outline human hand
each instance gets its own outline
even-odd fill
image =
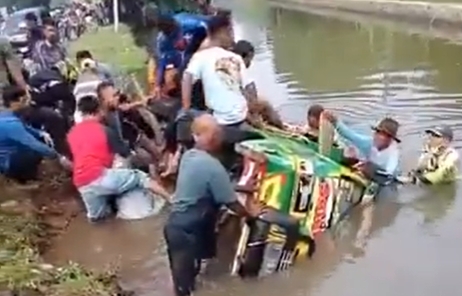
[[[157,86],[156,86],[154,90],[154,99],[161,99],[162,95],[161,92],[161,88]]]
[[[47,132],[43,131],[41,131],[40,134],[40,136],[42,139],[48,146],[53,147],[54,147],[54,143],[52,138],[51,137]]]
[[[338,120],[336,115],[331,111],[327,110],[326,110],[322,113],[322,117],[325,118],[325,119],[333,124],[335,124],[337,121]]]
[[[248,213],[250,217],[255,217],[253,218],[260,216],[261,214],[264,210],[264,204],[257,200],[252,198],[248,198],[247,197],[245,206]]]
[[[66,157],[62,155],[60,155],[58,159],[61,166],[66,169],[71,170],[73,165],[71,161]]]
[[[252,184],[247,184],[249,185],[237,185],[235,188],[236,191],[240,193],[249,194],[249,195],[252,194],[257,191],[257,187],[256,186]]]

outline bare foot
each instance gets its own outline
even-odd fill
[[[162,173],[161,172],[161,177],[165,178],[171,175],[176,174],[178,168],[179,158],[179,152],[176,152],[173,156],[171,153],[168,157],[167,169]]]

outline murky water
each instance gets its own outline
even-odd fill
[[[384,27],[377,27],[287,11],[266,9],[264,1],[251,0],[236,8],[236,35],[254,42],[258,52],[252,69],[261,93],[279,107],[285,118],[292,121],[303,121],[308,104],[316,102],[333,109],[346,121],[365,131],[384,115],[391,115],[401,122],[403,168],[410,168],[418,155],[424,129],[442,123],[454,126],[457,148],[462,145],[462,82],[462,47],[443,40],[435,40],[416,35],[409,35]],[[398,196],[365,211],[357,210],[345,224],[341,234],[323,236],[314,259],[299,264],[288,273],[257,281],[244,281],[232,279],[223,272],[213,272],[200,290],[199,295],[283,295],[291,296],[306,295],[436,295],[455,295],[462,286],[459,276],[462,272],[462,259],[460,255],[462,210],[462,201],[456,197],[458,186],[432,189],[414,187],[400,188]],[[82,216],[70,225],[69,232],[58,240],[49,257],[57,261],[74,260],[92,267],[100,267],[115,261],[120,262],[126,286],[137,290],[140,295],[169,295],[169,274],[162,241],[162,217],[138,222],[115,222],[99,226],[88,225]]]

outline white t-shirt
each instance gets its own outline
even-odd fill
[[[186,72],[192,75],[195,80],[202,80],[204,91],[206,105],[212,112],[219,124],[226,125],[234,124],[242,121],[246,118],[248,109],[247,102],[242,92],[243,88],[250,83],[245,65],[242,57],[232,52],[219,47],[214,47],[202,50],[194,54],[189,63]]]
[[[90,95],[97,97],[96,89],[101,82],[100,80],[92,80],[94,81],[89,81],[80,83],[78,82],[75,87],[73,93],[76,100],[76,106],[79,102],[80,98]],[[74,114],[74,122],[79,124],[82,120],[82,115],[80,111],[76,109],[75,113]]]

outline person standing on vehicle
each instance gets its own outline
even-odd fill
[[[207,106],[220,125],[229,126],[237,126],[244,122],[246,118],[248,109],[244,90],[249,85],[247,69],[241,56],[225,49],[231,47],[234,41],[231,36],[231,23],[229,19],[225,17],[217,17],[209,22],[210,47],[199,51],[195,53],[187,67],[183,76],[182,87],[182,97],[183,109],[188,110],[191,106],[191,96],[193,83],[197,80],[202,80]]]
[[[221,147],[221,129],[215,118],[207,113],[196,118],[192,125],[192,130],[195,141],[195,147],[184,154],[181,160],[171,212],[164,228],[164,234],[167,244],[167,248],[174,286],[175,296],[190,296],[195,288],[195,279],[200,269],[200,260],[215,257],[216,239],[215,229],[217,213],[220,206],[224,205],[239,215],[246,217],[255,217],[259,215],[262,209],[258,203],[248,202],[247,209],[238,202],[234,187],[224,167],[213,155]]]
[[[168,66],[173,66],[174,69],[179,70],[183,65],[184,54],[183,52],[187,46],[183,37],[181,27],[172,16],[160,16],[157,22],[158,32],[156,42],[156,53],[155,72],[156,70],[154,92],[156,97],[159,98],[167,91],[163,91],[166,84],[165,74]]]
[[[32,58],[34,62],[38,65],[40,69],[49,69],[56,66],[59,62],[65,62],[66,57],[67,55],[65,50],[60,43],[59,37],[53,19],[45,19],[43,25],[43,29],[44,39],[39,41],[35,44],[34,49],[32,53]]]
[[[253,81],[249,78],[248,71],[242,57],[231,51],[226,48],[231,48],[234,43],[231,25],[231,20],[226,16],[219,16],[212,19],[209,23],[209,47],[195,53],[191,59],[183,75],[182,86],[182,106],[184,112],[190,110],[191,106],[192,91],[194,82],[201,80],[203,85],[206,105],[208,109],[217,120],[219,124],[223,126],[227,147],[237,142],[247,139],[250,135],[247,131],[244,123],[248,115],[248,103],[255,99],[250,94]]]

